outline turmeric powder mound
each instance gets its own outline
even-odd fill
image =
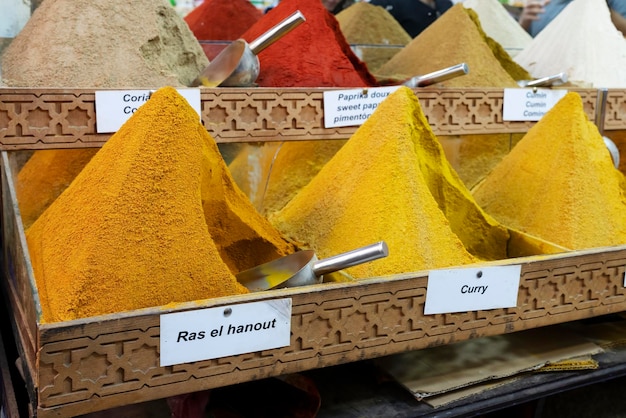
[[[215,164],[217,149],[211,137],[198,121],[198,115],[172,87],[166,87],[159,90],[113,135],[71,183],[26,232],[28,245],[42,308],[42,322],[63,321],[109,313],[248,292],[237,281],[221,258],[218,249],[207,228],[203,204],[214,199],[212,186],[225,178],[220,166]]]
[[[441,167],[443,159],[441,149],[427,123],[417,99],[409,87],[401,87],[386,99],[335,155],[319,172],[284,208],[269,216],[272,223],[285,234],[310,246],[321,257],[329,256],[382,240],[389,246],[389,256],[383,259],[353,267],[346,271],[356,278],[379,276],[472,263],[478,260],[468,252],[463,243],[451,228],[451,223],[444,214],[460,208],[461,194],[455,195],[449,180],[454,180],[447,167]],[[455,196],[442,210],[437,199]],[[476,224],[468,220],[464,228],[473,229]],[[474,230],[477,236],[484,231]],[[436,190],[436,198],[429,186]]]
[[[40,150],[32,154],[17,175],[16,187],[17,198],[24,227],[26,230],[63,191],[97,152],[99,148],[83,148],[85,149]]]
[[[335,16],[342,32],[349,44],[356,45],[355,52],[360,59],[367,64],[369,71],[374,72],[413,39],[389,12],[382,7],[365,2],[357,2],[340,12]]]
[[[317,140],[315,141],[293,141],[283,143],[277,151],[273,160],[267,181],[267,185],[262,196],[262,211],[266,216],[283,208],[297,193],[301,188],[305,186],[338,151],[348,141],[344,140]]]
[[[535,124],[513,149],[473,191],[476,201],[489,213],[505,225],[522,231],[570,249],[580,249],[622,244],[626,243],[626,200],[621,185],[624,177],[614,168],[611,157],[596,126],[587,118],[580,95],[571,91]]]
[[[229,171],[238,187],[248,198],[257,209],[261,211],[262,201],[262,196],[264,191],[275,154],[282,144],[281,142],[265,142],[263,143],[241,143],[239,151],[228,165]]]
[[[515,134],[488,134],[453,136],[439,136],[438,138],[444,149],[448,160],[466,187],[470,190],[490,172],[502,159],[505,155],[509,153],[512,147],[524,135],[520,133]]]
[[[439,83],[435,86],[444,87],[518,87],[516,81],[502,66],[485,40],[485,36],[469,15],[468,10],[462,4],[457,3],[415,38],[377,71],[377,76],[402,79],[433,72],[462,63],[467,63],[469,70],[468,74]],[[454,32],[454,36],[449,35]]]
[[[238,188],[226,165],[215,146],[214,152],[209,155],[209,161],[214,171],[208,183],[202,187],[206,188],[206,194],[203,198],[203,206],[209,231],[219,250],[223,260],[229,267],[234,274],[294,252],[295,248],[293,244],[288,242],[254,207],[242,190]]]
[[[314,177],[328,160],[345,144],[346,140],[316,140],[308,141],[268,142],[258,145],[249,145],[243,149],[228,167],[238,185],[247,195],[258,210],[266,216],[281,209],[304,186]]]

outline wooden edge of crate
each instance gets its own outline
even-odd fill
[[[242,295],[183,304],[173,308],[156,308],[57,324],[46,324],[39,327],[41,344],[38,362],[39,396],[38,415],[42,417],[101,410],[134,402],[140,402],[254,380],[446,344],[478,337],[496,335],[623,311],[626,306],[626,293],[623,283],[626,266],[626,246],[555,255],[505,260],[487,265],[520,264],[522,269],[517,307],[450,314],[423,315],[428,277],[427,271],[382,278],[373,278],[351,283],[327,283],[304,288],[276,290],[253,295]],[[293,299],[291,344],[287,347],[209,360],[164,367],[159,366],[159,322],[161,313],[208,308],[287,297]],[[68,379],[73,382],[72,390],[64,383]],[[74,359],[74,366],[68,367],[68,358]]]
[[[203,124],[218,143],[348,139],[358,127],[324,128],[323,92],[328,89],[316,88],[306,89],[298,88],[201,88],[201,116]],[[94,89],[50,89],[0,88],[0,150],[101,147],[110,137],[111,133],[97,133]],[[502,117],[503,89],[485,88],[448,89],[414,88],[429,123],[436,135],[444,136],[511,133],[525,133],[534,122],[504,121]],[[626,90],[609,90],[607,101],[604,130],[626,129]],[[580,94],[590,120],[594,120],[597,94],[597,89],[572,89]]]
[[[20,418],[18,405],[14,387],[14,382],[10,372],[10,368],[8,360],[7,353],[5,346],[5,340],[0,333],[0,389],[2,405],[3,417],[10,418]]]

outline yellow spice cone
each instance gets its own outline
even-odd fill
[[[202,202],[210,199],[212,190],[206,187],[214,177],[221,176],[220,167],[215,165],[217,149],[192,108],[174,89],[169,87],[158,90],[100,150],[69,186],[27,231],[27,239],[43,312],[42,322],[61,321],[141,308],[248,292],[236,280],[222,260],[207,228]]]
[[[476,259],[467,252],[461,241],[450,229],[450,225],[430,191],[420,165],[419,154],[423,151],[417,137],[428,133],[423,126],[424,118],[416,98],[410,89],[402,87],[381,103],[374,113],[320,171],[282,210],[269,217],[277,228],[298,241],[304,242],[314,249],[319,257],[325,257],[383,240],[389,245],[389,257],[347,269],[354,278],[379,276],[472,263]]]
[[[76,176],[97,152],[99,148],[87,148],[83,149],[60,149],[35,151],[24,165],[17,176],[16,187],[17,198],[24,227],[26,230],[44,211],[69,185]]]
[[[622,244],[626,243],[626,202],[622,188],[623,176],[614,167],[610,155],[596,126],[588,120],[580,95],[571,91],[557,103],[524,137],[513,149],[473,191],[476,200],[487,212],[506,225],[570,249],[579,249]]]
[[[284,239],[282,235],[271,225],[269,221],[258,212],[245,194],[236,184],[218,150],[215,145],[214,152],[209,154],[209,164],[214,170],[209,182],[203,185],[203,189],[206,193],[203,199],[203,207],[209,232],[217,245],[223,260],[230,268],[233,273],[237,273],[295,252],[295,248],[293,244]]]

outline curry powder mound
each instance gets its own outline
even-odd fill
[[[307,244],[323,257],[332,255],[383,240],[389,245],[389,257],[347,269],[348,273],[357,278],[380,276],[473,263],[479,259],[466,250],[466,244],[478,248],[484,253],[495,253],[504,258],[508,231],[484,213],[476,204],[446,161],[443,152],[427,122],[415,95],[409,88],[400,87],[379,105],[377,109],[323,168],[282,210],[270,215],[270,219],[277,228],[294,239]],[[453,229],[453,224],[464,237],[479,237],[480,241],[464,243]]]
[[[281,237],[251,206],[236,200],[246,198],[234,185],[213,139],[199,122],[197,114],[174,88],[167,87],[159,90],[110,138],[73,181],[26,232],[28,245],[42,309],[42,322],[56,322],[142,308],[243,293],[248,290],[239,284],[219,250],[224,250],[240,258],[239,249],[249,246],[261,253],[268,245],[254,246],[258,242],[251,233],[240,247],[235,242],[256,226],[255,222],[266,223],[266,229],[276,237]],[[233,234],[228,241],[211,236],[212,231],[219,223]],[[291,245],[284,241],[281,250],[293,251]]]
[[[626,201],[623,188],[623,175],[614,167],[611,157],[597,128],[588,118],[584,110],[582,100],[578,93],[569,92],[531,128],[512,150],[472,192],[477,202],[489,213],[505,225],[573,250],[622,244],[626,243]]]

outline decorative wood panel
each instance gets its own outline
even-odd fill
[[[245,142],[326,139],[347,139],[357,127],[324,128],[323,89],[309,89],[287,88],[280,89],[258,88],[251,89],[220,88],[201,90],[202,121],[217,142]],[[0,150],[100,147],[112,134],[98,134],[96,128],[95,91],[80,89],[32,89],[0,88]],[[466,89],[462,90],[421,88],[415,91],[431,126],[437,135],[452,135],[525,132],[532,126],[532,122],[506,122],[502,120],[503,89]],[[605,129],[610,130],[626,129],[626,90],[611,90],[608,95]],[[597,91],[593,89],[577,90],[582,96],[588,116],[593,121]]]

